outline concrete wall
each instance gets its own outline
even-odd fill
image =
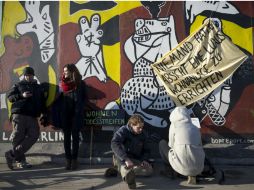
[[[125,110],[126,118],[133,113],[139,113],[144,116],[147,128],[151,133],[158,137],[167,138],[170,111],[176,106],[167,94],[164,87],[160,85],[151,70],[150,65],[160,58],[163,54],[171,50],[201,25],[205,19],[212,18],[223,33],[250,58],[239,67],[228,80],[207,96],[188,107],[191,113],[198,117],[201,123],[201,131],[205,143],[219,146],[229,146],[237,144],[246,146],[253,145],[254,102],[253,97],[254,92],[253,51],[253,2],[214,2],[210,1],[202,2],[176,2],[172,1],[164,2],[147,2],[143,1],[121,2],[88,2],[84,3],[70,2],[4,2],[2,6],[2,20],[0,60],[0,142],[5,146],[9,146],[9,139],[12,128],[8,118],[11,104],[6,100],[6,94],[13,84],[22,78],[22,69],[30,64],[35,70],[37,79],[41,83],[45,82],[50,84],[48,102],[49,108],[53,101],[56,93],[63,66],[68,63],[75,63],[83,76],[83,80],[90,86],[88,97],[90,110],[118,109]],[[41,128],[40,144],[54,147],[55,142],[62,142],[62,135],[51,126],[47,128]],[[111,127],[103,126],[97,126],[96,132],[100,138],[94,139],[94,143],[103,144],[107,147],[113,132]],[[86,126],[84,134],[90,134],[90,127]],[[91,136],[84,138],[84,142],[89,144]],[[47,148],[43,148],[42,152],[47,152]],[[99,154],[103,152],[98,150]]]

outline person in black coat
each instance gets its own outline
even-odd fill
[[[62,110],[61,119],[61,127],[64,133],[64,145],[66,161],[66,169],[68,170],[72,169],[73,170],[77,169],[78,165],[78,161],[77,161],[79,149],[79,133],[81,128],[84,124],[84,111],[86,92],[86,88],[85,84],[82,80],[82,77],[76,66],[73,64],[66,64],[63,69],[63,73],[60,85],[60,88],[62,92],[61,103],[61,112]],[[72,136],[72,141],[71,139]]]
[[[16,161],[17,167],[20,168],[30,168],[31,164],[27,163],[26,160],[25,154],[35,143],[39,139],[40,129],[38,122],[38,117],[46,113],[46,92],[42,85],[38,84],[34,77],[34,70],[30,67],[26,67],[23,72],[24,72],[24,79],[17,83],[10,91],[7,96],[9,101],[12,103],[11,110],[11,115],[10,119],[13,125],[13,129],[11,137],[12,141],[13,149],[6,152],[5,155],[8,166],[11,169],[13,169],[13,162]]]

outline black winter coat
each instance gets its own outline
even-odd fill
[[[133,158],[142,161],[146,160],[147,162],[150,154],[150,150],[148,146],[148,135],[147,133],[144,129],[141,134],[134,134],[131,129],[128,125],[124,125],[116,131],[111,141],[111,147],[113,151],[116,156],[122,163],[124,162],[126,158]]]
[[[9,92],[7,96],[9,100],[12,104],[11,110],[11,114],[21,114],[30,116],[35,117],[39,117],[41,113],[45,112],[46,110],[46,98],[45,91],[42,87],[41,85],[37,84],[37,81],[35,80],[31,82],[25,81],[27,80],[23,80],[14,85],[14,86]],[[34,95],[28,98],[24,98],[22,95],[25,91],[29,91]]]
[[[60,128],[64,128],[71,127],[71,126],[81,128],[84,124],[84,110],[86,98],[86,86],[83,81],[82,81],[79,87],[76,89],[72,91],[66,93],[62,93],[59,102],[60,102],[61,112],[60,116],[61,118],[60,124]]]

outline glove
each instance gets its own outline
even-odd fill
[[[49,123],[48,118],[46,114],[43,114],[40,119],[40,124],[44,127],[50,126],[49,125]]]

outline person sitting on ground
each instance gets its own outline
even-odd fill
[[[148,147],[148,135],[144,128],[144,120],[139,114],[135,114],[130,117],[127,124],[119,128],[115,133],[111,141],[111,147],[114,154],[116,164],[121,175],[123,179],[128,185],[129,189],[135,189],[136,185],[135,176],[149,176],[153,174],[153,169],[151,165],[148,160],[149,159],[150,151]]]
[[[171,123],[169,131],[169,140],[168,144],[164,139],[159,142],[159,151],[161,156],[163,160],[168,166],[168,171],[172,170],[171,171],[171,175],[174,174],[174,171],[184,176],[188,176],[188,184],[196,184],[196,176],[202,172],[204,167],[205,154],[203,148],[201,138],[200,130],[194,125],[192,123],[188,110],[184,107],[177,107],[170,113],[170,119]]]

